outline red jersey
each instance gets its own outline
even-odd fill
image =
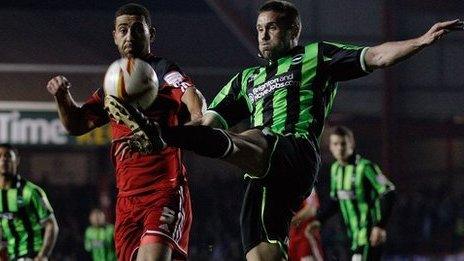
[[[128,151],[124,157],[114,155],[122,142],[120,139],[131,135],[132,133],[130,129],[124,125],[111,120],[103,109],[104,92],[101,87],[90,97],[84,105],[87,109],[88,113],[88,118],[92,120],[97,126],[101,126],[109,122],[111,126],[113,141],[111,149],[112,161],[114,165],[116,173],[116,182],[120,196],[125,196],[132,195],[152,190],[160,190],[174,188],[181,183],[186,182],[185,170],[181,161],[181,154],[180,149],[169,147],[161,151],[150,154],[144,154]],[[151,119],[156,121],[163,126],[174,126],[179,124],[179,114],[182,104],[181,99],[183,94],[187,88],[193,86],[192,82],[181,71],[175,64],[165,59],[151,56],[146,61],[154,68],[159,80],[159,87],[158,96],[150,107],[143,111],[144,115]]]

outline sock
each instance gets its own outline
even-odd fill
[[[228,134],[223,130],[206,126],[176,126],[174,127],[167,127],[162,130],[162,137],[168,146],[175,147],[192,151],[202,156],[214,158],[222,158],[226,157],[232,153],[234,148],[232,140]]]

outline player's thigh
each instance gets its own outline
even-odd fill
[[[133,200],[129,198],[118,198],[116,205],[116,212],[115,235],[115,246],[118,260],[131,260],[139,245],[140,238],[143,234],[143,227],[138,225],[138,221],[133,208],[132,209]]]
[[[283,254],[282,253],[278,244],[265,242],[261,242],[246,253],[246,259],[249,261],[279,261],[284,260]]]
[[[170,261],[172,258],[172,249],[168,245],[160,243],[146,243],[148,244],[143,244],[139,247],[137,255],[136,261]]]
[[[241,168],[251,175],[258,176],[263,176],[269,160],[275,138],[271,135],[266,135],[259,129],[251,129],[238,134],[230,133],[229,134],[235,146],[233,153],[224,160]]]

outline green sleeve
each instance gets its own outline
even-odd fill
[[[91,231],[90,227],[88,227],[85,232],[84,241],[84,245],[85,249],[87,252],[91,252],[92,248],[91,235]]]
[[[107,235],[108,241],[113,242],[114,242],[114,225],[110,224],[108,224],[107,227]]]
[[[387,179],[385,175],[383,175],[380,169],[377,165],[370,163],[369,163],[365,165],[363,172],[369,183],[372,187],[377,193],[378,195],[382,195],[390,191],[394,190],[394,185]]]
[[[226,129],[234,125],[247,118],[251,115],[251,111],[248,104],[247,99],[242,87],[242,73],[239,73],[232,78],[222,89],[216,96],[212,102],[209,107],[209,111],[213,111],[221,120],[224,128]]]
[[[344,44],[324,41],[319,43],[319,51],[322,52],[322,56],[324,65],[324,69],[333,81],[343,81],[358,78],[367,75],[369,72],[366,67],[364,60],[364,55],[368,48],[348,44]]]
[[[47,219],[53,212],[53,210],[44,191],[39,187],[36,186],[32,191],[31,202],[34,208],[37,212],[39,219],[41,222]]]

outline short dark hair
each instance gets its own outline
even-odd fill
[[[288,26],[290,26],[294,24],[298,26],[299,27],[301,27],[298,9],[296,7],[293,3],[287,1],[279,0],[272,0],[265,2],[260,8],[258,12],[259,14],[266,11],[273,11],[279,13],[283,15],[281,18],[284,23]]]
[[[142,16],[148,25],[149,26],[151,27],[151,21],[150,14],[149,10],[145,7],[139,4],[134,3],[130,3],[120,7],[116,12],[115,15],[115,19],[120,16],[125,15],[133,15]]]
[[[340,125],[332,127],[331,132],[330,130],[330,135],[335,135],[344,137],[344,136],[348,137],[354,144],[354,136],[352,131],[348,128],[345,126]]]
[[[19,152],[16,147],[15,148],[12,144],[8,143],[0,143],[0,148],[5,148],[11,151],[15,154],[16,157],[19,157]]]

